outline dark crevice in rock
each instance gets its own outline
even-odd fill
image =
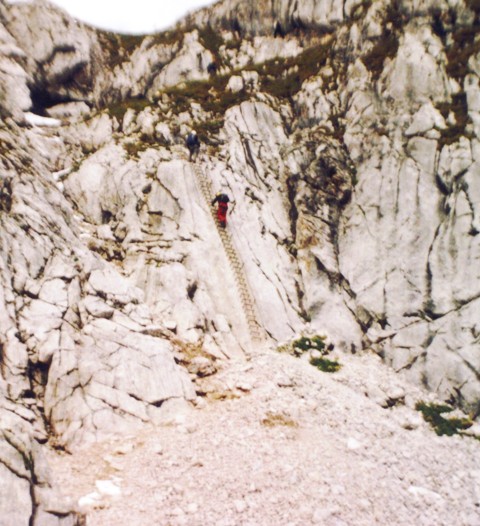
[[[2,458],[0,458],[0,463],[8,469],[12,473],[17,477],[30,482],[30,478],[23,473],[18,471],[15,467]],[[17,446],[10,436],[4,431],[2,438],[12,447],[24,458],[22,452]]]
[[[26,373],[30,384],[30,389],[27,390],[22,394],[23,398],[29,399],[33,398],[35,401],[33,408],[34,412],[39,420],[41,420],[44,429],[48,437],[50,437],[54,434],[50,423],[46,417],[43,405],[43,400],[48,379],[50,364],[29,361],[28,364]]]
[[[426,315],[433,319],[436,317],[441,317],[434,311],[435,307],[432,298],[432,284],[433,276],[430,261],[433,253],[433,249],[436,241],[439,235],[442,225],[440,224],[437,228],[430,246],[428,251],[426,268],[425,271],[425,277],[426,289],[425,294],[426,298],[423,309]]]
[[[8,213],[10,212],[12,204],[12,182],[11,178],[2,178],[0,181],[0,211]],[[0,152],[1,150],[1,141],[0,143]]]
[[[102,209],[101,214],[102,212],[102,224],[107,224],[111,222],[114,217],[114,215],[111,211]]]
[[[52,93],[44,86],[38,85],[34,85],[30,90],[32,102],[32,111],[36,114],[45,116],[48,108],[58,104],[71,102],[74,100],[67,96],[61,96],[57,94]]]
[[[396,368],[396,372],[400,372],[405,370],[409,370],[415,365],[418,360],[425,357],[427,353],[423,353],[413,357],[411,361],[405,365],[397,369]],[[423,376],[422,381],[422,382],[425,386],[426,382],[428,384],[426,377]],[[406,349],[410,349],[407,347],[402,347],[398,346],[399,349],[403,348]]]
[[[187,294],[190,300],[193,300],[195,296],[198,286],[197,282],[194,282],[188,286],[187,289]]]
[[[287,178],[288,202],[289,200],[290,205],[288,213],[290,220],[290,229],[294,240],[297,236],[297,227],[298,213],[297,206],[295,200],[297,193],[298,182],[300,178],[299,174],[294,174]]]
[[[242,144],[244,149],[245,157],[245,158],[247,165],[251,167],[256,175],[258,176],[258,170],[255,161],[254,156],[252,153],[250,144],[248,139],[242,137]]]

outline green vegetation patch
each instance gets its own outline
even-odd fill
[[[329,346],[327,347],[325,342],[326,338],[323,336],[316,335],[312,336],[302,336],[278,348],[278,351],[283,352],[287,352],[296,357],[300,357],[305,353],[311,351],[317,351],[316,356],[314,357],[310,357],[309,363],[321,371],[326,372],[336,372],[341,368],[341,364],[339,362],[326,358],[333,346]]]
[[[205,135],[213,134],[217,134],[224,125],[224,119],[216,119],[197,123],[195,126],[198,133],[201,133]]]
[[[399,40],[398,36],[399,32],[402,28],[404,21],[404,14],[401,9],[399,0],[393,0],[387,9],[386,15],[383,24],[383,30],[382,34],[375,43],[373,47],[362,59],[363,63],[372,74],[372,78],[374,81],[378,80],[383,70],[386,59],[391,59],[395,57],[397,53],[399,45]]]
[[[152,102],[146,98],[129,98],[117,103],[111,105],[106,108],[107,113],[113,118],[114,116],[120,124],[122,122],[126,112],[129,109],[133,109],[137,112],[143,111],[144,109],[152,104]]]
[[[172,30],[156,33],[152,35],[153,41],[153,45],[172,45],[177,44],[183,41],[184,35],[187,30],[177,28]]]
[[[322,357],[316,358],[310,358],[310,364],[316,367],[320,370],[324,372],[328,372],[330,373],[338,371],[341,367],[341,363]]]
[[[468,72],[468,61],[470,57],[480,51],[480,39],[476,38],[480,31],[480,24],[477,22],[470,26],[457,28],[452,35],[453,41],[452,45],[448,48],[446,53],[447,57],[447,63],[446,70],[449,76],[454,78],[462,85],[465,77]]]
[[[249,97],[243,93],[234,93],[225,90],[229,77],[225,76],[218,76],[206,81],[192,81],[185,84],[164,89],[159,95],[164,92],[171,98],[175,108],[178,113],[189,110],[192,102],[200,104],[204,111],[223,114],[230,107],[238,104]]]
[[[213,54],[218,65],[222,63],[220,52],[219,53],[220,47],[225,43],[219,31],[215,30],[209,26],[198,29],[200,43]]]
[[[220,58],[219,51],[220,47],[224,44],[223,38],[221,36],[220,32],[215,30],[208,25],[200,28],[192,25],[188,25],[184,28],[179,27],[166,31],[156,33],[152,36],[154,45],[174,45],[182,42],[185,34],[196,30],[198,31],[200,43],[214,55],[218,59]]]
[[[467,429],[472,426],[472,421],[467,418],[444,418],[442,414],[451,412],[453,408],[447,405],[435,404],[428,404],[424,402],[417,402],[415,408],[422,413],[424,420],[428,422],[439,436],[444,435],[451,436],[455,434],[459,434],[460,431]]]
[[[221,118],[205,121],[196,121],[193,126],[197,132],[200,141],[206,144],[212,145],[214,144],[210,137],[216,136],[224,125],[224,120]]]
[[[123,34],[100,30],[97,31],[99,41],[102,46],[102,49],[108,53],[109,57],[109,65],[112,69],[118,65],[129,60],[130,57],[136,48],[140,46],[146,35],[137,35]]]
[[[302,353],[308,350],[313,349],[317,350],[321,352],[325,350],[325,337],[316,335],[315,336],[309,337],[302,336],[302,337],[292,342],[292,347],[296,350],[300,351]]]
[[[329,56],[332,44],[330,38],[327,42],[313,46],[305,50],[299,55],[285,59],[276,58],[263,63],[250,66],[248,69],[257,71],[261,79],[261,86],[262,90],[278,98],[289,98],[296,94],[301,88],[304,81],[309,78],[317,74],[321,68],[325,65]]]
[[[138,159],[140,153],[145,151],[150,148],[157,148],[161,146],[160,142],[148,136],[142,135],[134,142],[122,142],[122,146],[123,148],[130,158]]]

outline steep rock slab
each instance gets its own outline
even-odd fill
[[[229,222],[266,327],[275,340],[286,339],[302,329],[309,316],[319,332],[325,324],[344,347],[372,343],[392,361],[400,357],[400,367],[443,393],[452,392],[467,405],[475,404],[477,368],[471,354],[479,342],[469,305],[476,305],[478,245],[478,56],[475,39],[475,3],[405,2],[274,2],[222,2],[208,14],[230,30],[229,38],[240,45],[232,62],[241,67],[274,56],[266,52],[284,47],[277,57],[294,57],[310,42],[302,27],[338,30],[322,42],[330,49],[323,69],[309,77],[292,103],[257,92],[269,85],[243,71],[239,100],[252,99],[226,112],[223,132],[214,138],[219,149],[204,162],[216,189],[226,188],[239,203]],[[157,318],[165,318],[192,342],[201,342],[205,333],[234,346],[241,340],[242,324],[234,318],[238,302],[228,286],[232,279],[209,217],[186,163],[178,160],[178,151],[151,144],[159,129],[170,146],[193,121],[210,126],[215,112],[203,112],[200,102],[178,112],[167,105],[176,99],[165,96],[135,118],[133,110],[124,117],[120,130],[130,135],[122,146],[110,144],[115,123],[105,115],[83,124],[71,143],[81,161],[86,152],[100,150],[65,182],[67,196],[80,203],[84,232],[72,228],[76,222],[60,194],[49,189],[47,199],[62,209],[68,226],[92,248],[116,262],[144,290]],[[122,285],[120,295],[91,290],[90,274],[104,270],[99,259],[74,252],[87,270],[74,269],[68,278],[40,276],[52,252],[42,230],[41,209],[29,214],[41,185],[14,184],[25,191],[27,204],[10,197],[10,179],[2,181],[6,213],[13,207],[29,236],[17,235],[11,249],[16,258],[28,254],[15,276],[14,299],[5,300],[19,322],[22,338],[15,340],[10,330],[9,358],[16,377],[10,388],[18,393],[29,390],[20,379],[28,369],[30,352],[38,353],[37,384],[44,386],[42,374],[64,337],[67,349],[72,335],[62,331],[65,319],[72,323],[83,349],[100,342],[96,320],[119,320],[138,334],[148,328],[147,316],[137,309],[143,300]],[[122,84],[131,73],[149,85],[141,65],[142,52],[160,83],[201,76],[210,52],[191,32],[177,61],[161,74],[179,46],[164,47],[156,67],[151,56],[159,41],[142,42],[134,53],[138,70],[132,65],[115,65],[125,72],[117,92],[143,94],[138,84],[129,92]],[[53,165],[52,144],[29,133],[28,151],[41,152]],[[35,64],[17,58],[7,35],[7,59],[39,79]],[[5,20],[15,29],[15,46],[27,50],[33,43],[20,47],[22,25],[13,6]],[[48,67],[44,80],[54,86],[65,64],[55,59]],[[285,41],[269,34],[277,19],[295,30]],[[243,21],[257,15],[251,31],[270,35],[246,41]],[[440,385],[442,358],[456,370]],[[184,75],[197,51],[202,53],[202,67]],[[450,332],[444,340],[437,335],[442,319]],[[85,50],[80,44],[80,54],[67,52],[75,66]],[[58,234],[58,222],[52,215],[47,227]],[[112,364],[102,355],[98,368],[107,370]],[[421,360],[426,348],[432,351],[432,360]],[[431,341],[448,350],[436,354]],[[336,184],[332,168],[339,170],[341,182]],[[301,36],[301,45],[292,45],[295,34]],[[89,133],[82,152],[80,136]],[[465,393],[455,383],[465,378]],[[300,130],[297,144],[289,133]],[[289,63],[289,73],[303,65]],[[48,50],[56,47],[47,37]],[[25,107],[21,96],[16,108]],[[62,226],[59,240],[67,235]],[[82,330],[94,331],[94,339]],[[353,187],[348,197],[348,178]]]
[[[263,34],[274,34],[275,29],[281,33],[290,31],[299,27],[310,27],[314,26],[323,28],[332,29],[335,25],[344,20],[344,0],[305,0],[301,2],[296,2],[292,0],[280,0],[273,2],[266,0],[254,1],[224,0],[208,10],[204,10],[187,17],[186,21],[204,25],[211,24],[236,31],[243,36]],[[350,11],[363,2],[354,0],[348,3]]]
[[[253,101],[244,103],[227,111],[224,132],[227,145],[225,151],[226,170],[212,170],[213,191],[226,191],[236,203],[230,219],[231,238],[241,259],[259,312],[259,320],[267,332],[276,340],[283,341],[299,330],[302,325],[298,303],[299,275],[289,248],[293,242],[288,213],[288,194],[281,153],[289,144],[284,128],[281,114],[266,101]]]
[[[98,51],[96,37],[81,24],[47,2],[2,4],[0,13],[4,26],[25,54],[24,67],[29,79],[29,84],[33,105],[43,109],[58,101],[83,100],[93,99],[90,94],[95,83],[96,65],[93,57]]]
[[[232,286],[233,276],[209,210],[210,203],[205,202],[194,172],[184,160],[166,160],[166,152],[150,149],[141,154],[138,162],[122,160],[124,152],[121,148],[110,145],[103,148],[89,159],[78,172],[71,174],[65,181],[65,188],[71,199],[78,203],[83,214],[96,225],[99,232],[106,217],[111,237],[120,242],[125,255],[122,265],[131,282],[143,290],[145,299],[154,317],[174,324],[177,335],[193,343],[202,342],[206,332],[225,355],[239,352],[239,345],[249,344],[245,323],[238,320],[237,311],[241,306]],[[92,194],[90,180],[97,190]]]
[[[30,93],[28,86],[29,77],[25,69],[25,65],[27,58],[25,53],[19,48],[14,39],[2,25],[0,25],[0,44],[1,48],[0,57],[0,83],[2,95],[0,99],[0,107],[2,117],[12,117],[18,121],[21,121],[23,117],[23,112],[29,110],[32,104]]]
[[[174,57],[162,70],[153,81],[148,93],[153,95],[161,88],[177,85],[182,82],[205,80],[208,78],[207,66],[214,61],[212,53],[204,48],[199,41],[198,35],[198,31],[194,31],[184,36],[182,46]]]
[[[32,425],[36,419],[35,413],[29,407],[14,403],[7,392],[3,374],[0,378],[0,416],[2,424],[0,431],[0,515],[2,524],[25,526],[80,526],[84,524],[84,517],[75,510],[75,506],[69,499],[61,498],[57,488],[53,482],[40,445],[37,441],[39,437],[32,433]]]
[[[337,224],[344,208],[351,196],[353,175],[352,166],[344,149],[338,141],[330,139],[321,128],[312,128],[295,138],[295,142],[289,153],[288,164],[290,175],[288,180],[292,225],[295,235],[295,248],[303,284],[301,304],[309,319],[310,328],[328,337],[329,341],[339,348],[350,349],[361,348],[365,327],[369,322],[369,315],[358,307],[355,294],[348,280],[341,272],[338,257],[338,235]]]
[[[357,167],[357,182],[349,205],[340,221],[339,252],[340,269],[351,285],[359,302],[386,331],[377,333],[389,340],[393,331],[392,345],[381,348],[390,363],[448,398],[456,399],[470,409],[475,408],[480,390],[475,360],[462,358],[462,348],[470,356],[469,349],[478,342],[460,337],[461,330],[470,335],[472,322],[465,307],[478,298],[476,263],[478,259],[478,243],[475,227],[475,208],[478,173],[473,154],[477,141],[473,127],[465,126],[464,114],[473,110],[476,90],[474,82],[468,82],[472,97],[463,97],[457,80],[448,76],[452,68],[440,38],[432,29],[435,25],[423,23],[432,15],[427,6],[422,15],[407,23],[405,17],[400,25],[402,32],[396,35],[398,47],[396,54],[386,58],[377,85],[366,83],[362,63],[351,66],[345,96],[354,103],[347,106],[345,142]],[[371,69],[371,54],[361,60]],[[465,390],[457,387],[459,379]],[[380,117],[384,129],[377,125]],[[465,16],[465,11],[459,10],[459,16]]]
[[[49,477],[40,446],[50,439],[59,445],[73,447],[107,434],[118,434],[158,419],[165,401],[174,398],[191,398],[195,395],[187,376],[174,362],[171,344],[152,323],[149,311],[142,302],[142,294],[82,246],[80,231],[72,210],[51,177],[48,164],[57,158],[50,148],[50,138],[37,129],[22,133],[19,128],[1,126],[0,143],[9,147],[1,157],[0,250],[0,407],[1,417],[0,460],[0,516],[9,524],[72,526],[82,523],[72,504],[61,500]]]

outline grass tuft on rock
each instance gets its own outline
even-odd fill
[[[321,352],[325,350],[325,337],[317,335],[310,337],[303,336],[296,340],[292,341],[292,347],[296,350],[300,351],[300,354],[308,350],[313,349],[317,350]]]
[[[212,112],[216,114],[224,114],[228,108],[239,104],[248,98],[244,93],[233,93],[225,89],[229,78],[228,76],[218,76],[206,81],[191,81],[179,86],[169,87],[159,92],[158,97],[162,94],[166,94],[173,103],[177,113],[180,113],[189,110],[193,101],[201,105],[203,110],[207,112]]]
[[[453,408],[447,405],[442,404],[426,403],[421,401],[416,404],[415,408],[422,413],[424,420],[430,424],[439,436],[443,435],[452,436],[460,433],[460,431],[467,429],[472,426],[472,421],[467,418],[444,418],[443,414],[451,412]]]
[[[336,361],[333,361],[323,357],[316,358],[311,358],[309,363],[321,371],[331,373],[338,371],[341,367],[340,363]]]
[[[286,352],[298,358],[299,358],[306,353],[311,353],[309,359],[309,363],[321,371],[330,373],[338,371],[341,367],[340,363],[334,360],[331,360],[326,357],[334,347],[331,345],[327,346],[325,341],[327,337],[319,335],[307,336],[302,335],[302,336],[290,342],[283,345],[278,348],[278,352]]]
[[[262,418],[261,422],[264,426],[269,427],[283,426],[296,428],[299,424],[292,419],[292,418],[285,414],[281,413],[267,412],[264,418]]]
[[[324,42],[306,49],[297,56],[284,59],[278,58],[272,59],[260,64],[256,64],[249,66],[249,70],[254,70],[258,72],[261,79],[261,86],[262,90],[277,98],[290,98],[300,91],[304,81],[313,76],[319,73],[320,69],[326,64],[332,47],[332,38],[328,37]]]
[[[138,35],[122,34],[109,31],[97,30],[98,38],[103,50],[107,53],[109,58],[108,63],[109,67],[113,69],[117,66],[129,60],[132,54],[142,43],[146,35]]]
[[[397,54],[399,43],[399,33],[403,26],[406,20],[406,14],[402,11],[401,3],[397,0],[392,0],[387,8],[385,17],[383,31],[380,37],[377,38],[374,45],[371,50],[362,57],[363,62],[372,75],[372,80],[377,81],[383,71],[386,59],[393,59]]]
[[[152,104],[152,102],[146,98],[142,97],[137,98],[129,98],[117,103],[112,104],[106,108],[107,113],[113,118],[116,118],[119,123],[121,124],[126,113],[128,109],[132,109],[139,113]]]
[[[160,142],[153,138],[145,135],[142,135],[135,140],[126,141],[121,144],[123,148],[130,158],[138,160],[141,153],[145,151],[150,148],[157,148],[160,146]]]

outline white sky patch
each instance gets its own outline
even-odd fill
[[[72,16],[95,27],[122,33],[130,33],[143,34],[168,29],[189,12],[194,11],[202,7],[213,4],[214,0],[136,0],[132,1],[124,0],[51,0],[55,4],[63,8]]]

